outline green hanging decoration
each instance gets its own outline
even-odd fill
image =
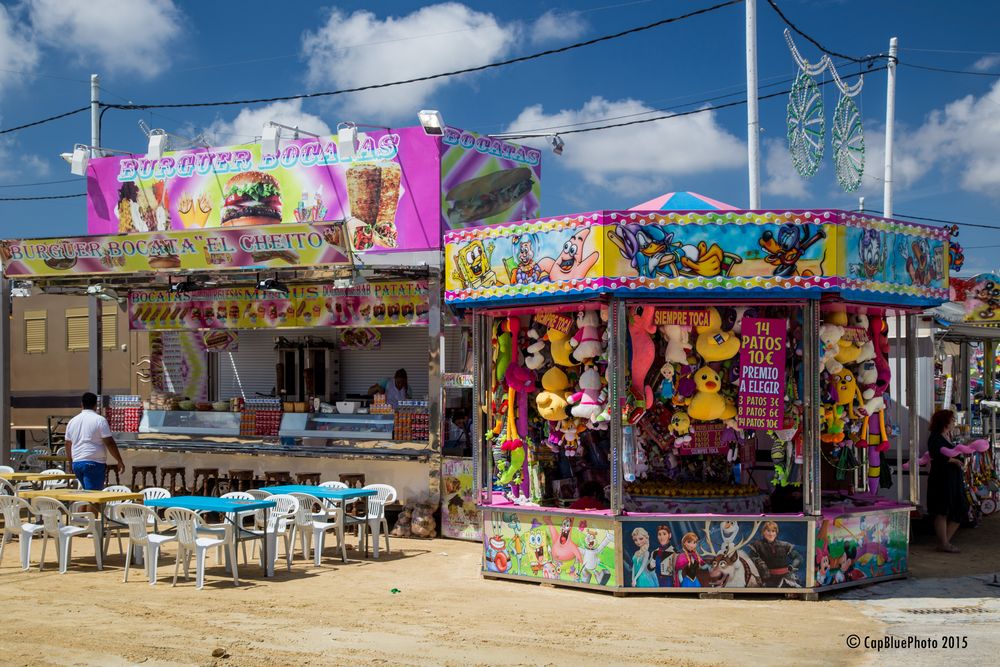
[[[822,97],[816,82],[804,71],[800,71],[796,77],[790,93],[787,108],[787,135],[789,151],[796,171],[803,177],[811,177],[817,172],[823,156],[825,141],[825,117]]]
[[[832,142],[836,177],[842,188],[848,192],[855,192],[860,185],[864,170],[865,154],[865,146],[861,114],[854,100],[861,90],[863,79],[859,80],[855,86],[850,87],[845,84],[831,64],[832,75],[842,95],[834,111]]]

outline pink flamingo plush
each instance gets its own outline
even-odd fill
[[[653,404],[653,392],[651,387],[644,382],[655,357],[655,346],[651,336],[658,330],[654,324],[655,308],[648,306],[637,307],[630,315],[628,326],[631,342],[631,390],[637,401],[644,401],[643,407],[650,408]]]

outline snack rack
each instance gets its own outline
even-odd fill
[[[400,401],[395,412],[394,435],[394,440],[415,441],[427,441],[430,422],[427,401],[408,400]]]
[[[282,415],[282,408],[280,399],[274,398],[261,398],[257,399],[247,399],[241,414],[240,436],[277,437],[280,428]]]
[[[143,412],[143,406],[141,397],[137,395],[111,395],[105,414],[112,431],[118,433],[133,433],[138,432]]]

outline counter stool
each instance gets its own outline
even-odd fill
[[[111,476],[114,475],[114,485],[120,485],[120,480],[119,475],[117,469],[114,464],[110,464],[106,466],[105,479],[105,487],[112,485]]]
[[[179,495],[179,492],[186,490],[186,467],[164,467],[160,469],[161,475],[160,486],[169,490],[172,495]],[[170,483],[168,487],[167,480],[169,476]]]
[[[143,488],[156,486],[156,474],[157,470],[156,466],[133,466],[132,471],[132,475],[131,488],[137,491]]]
[[[217,490],[219,479],[219,470],[216,468],[197,468],[193,470],[193,492],[197,495],[205,496],[214,495],[218,495]]]
[[[291,474],[287,471],[265,471],[264,476],[264,486],[281,485],[291,483]]]
[[[320,473],[308,472],[310,473],[296,473],[296,483],[300,485],[307,485],[318,486],[320,482]]]
[[[252,487],[254,475],[254,470],[234,470],[230,469],[228,473],[229,483],[231,491],[247,491]]]

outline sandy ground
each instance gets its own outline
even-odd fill
[[[329,548],[322,568],[296,559],[290,574],[279,566],[278,577],[263,581],[258,566],[243,567],[243,584],[236,589],[212,557],[205,589],[197,592],[192,581],[172,589],[173,549],[160,558],[160,584],[150,587],[137,567],[126,584],[122,583],[122,561],[115,544],[104,572],[95,570],[90,540],[77,540],[69,574],[57,574],[51,548],[46,569],[19,570],[17,542],[7,545],[0,568],[0,595],[5,613],[0,638],[0,663],[18,665],[289,665],[293,664],[410,665],[650,665],[769,664],[779,660],[793,664],[864,664],[875,657],[845,649],[845,638],[852,633],[873,635],[885,627],[850,603],[828,597],[812,603],[774,597],[715,600],[680,597],[627,597],[482,579],[479,574],[479,545],[442,539],[429,541],[393,539],[391,553],[375,562],[349,550],[350,561],[343,565]],[[1000,545],[999,520],[987,520],[981,528],[963,532],[955,541],[965,552],[958,556],[934,553],[929,537],[918,536],[911,552],[912,569],[919,578],[990,572]],[[215,649],[223,649],[228,657],[212,658]]]

